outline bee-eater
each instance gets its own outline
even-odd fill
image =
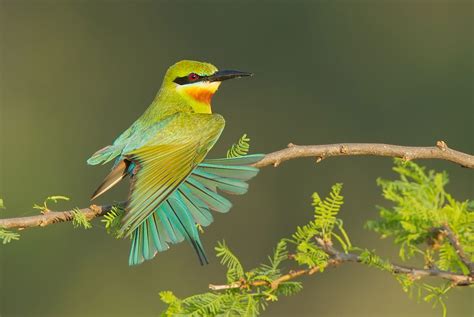
[[[152,103],[142,115],[110,145],[96,152],[86,161],[91,165],[104,164],[115,159],[112,170],[94,193],[92,199],[101,195],[127,176],[131,177],[130,193],[119,233],[125,237],[131,236],[132,241],[129,259],[129,265],[136,265],[153,258],[159,252],[167,250],[170,243],[175,244],[185,240],[189,241],[197,253],[201,264],[208,263],[196,225],[207,226],[214,220],[210,211],[227,212],[231,207],[230,201],[220,195],[219,191],[232,194],[244,194],[248,188],[247,181],[258,173],[258,169],[250,165],[260,160],[264,156],[257,154],[234,158],[212,159],[204,159],[216,142],[224,128],[225,122],[223,116],[212,113],[211,100],[223,80],[253,75],[251,73],[231,70],[219,71],[214,65],[202,62],[183,60],[173,65],[167,70],[161,87]]]

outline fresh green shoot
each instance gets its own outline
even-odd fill
[[[234,158],[243,156],[247,155],[250,149],[250,138],[247,137],[247,134],[243,134],[236,144],[235,142],[227,152],[227,158]]]
[[[47,204],[51,201],[55,203],[56,203],[61,200],[65,201],[69,201],[70,199],[69,197],[58,195],[53,195],[55,196],[50,196],[45,199],[42,205],[35,204],[32,208],[40,210],[41,213],[44,213],[50,211],[50,210]]]
[[[2,240],[2,244],[6,244],[11,242],[13,240],[19,240],[20,236],[20,234],[0,228],[0,240]]]

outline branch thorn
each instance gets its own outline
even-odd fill
[[[436,146],[442,151],[446,151],[448,148],[447,144],[444,142],[446,141],[440,140],[436,142]]]

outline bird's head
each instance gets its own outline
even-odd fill
[[[243,77],[252,75],[252,73],[230,70],[224,70],[220,71],[213,65],[209,63],[187,60],[182,60],[173,65],[168,69],[163,82],[163,87],[169,91],[173,91],[177,93],[182,97],[187,100],[195,112],[202,113],[211,113],[211,101],[212,97],[217,90],[222,81],[229,79]]]

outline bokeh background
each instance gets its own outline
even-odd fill
[[[362,3],[338,1],[238,1],[225,3],[218,1],[0,1],[1,94],[0,123],[1,194],[7,206],[1,217],[33,215],[32,204],[41,202],[47,195],[58,194],[70,196],[72,201],[55,206],[58,210],[89,205],[89,196],[108,171],[108,167],[90,167],[84,163],[92,152],[108,144],[140,115],[153,98],[169,65],[183,58],[209,61],[221,67],[253,71],[254,78],[224,83],[213,101],[214,111],[224,115],[228,124],[211,156],[218,157],[245,132],[251,136],[253,152],[271,152],[289,144],[318,144],[342,142],[382,142],[409,145],[430,145],[443,138],[454,149],[474,153],[473,50],[473,1],[366,1]],[[74,229],[70,223],[23,231],[21,240],[0,248],[0,316],[157,316],[163,308],[157,292],[168,289],[183,297],[206,290],[209,283],[224,282],[224,270],[213,256],[215,243],[223,238],[249,269],[265,260],[277,241],[313,217],[309,199],[313,191],[325,194],[334,182],[344,182],[346,203],[341,214],[355,245],[375,249],[381,254],[397,261],[397,252],[390,240],[380,240],[376,234],[362,229],[366,220],[377,216],[376,204],[385,204],[375,183],[376,177],[393,177],[390,158],[349,157],[328,159],[317,165],[310,159],[293,160],[276,168],[265,168],[253,182],[247,196],[233,197],[234,207],[228,215],[216,215],[215,223],[205,231],[203,239],[212,263],[201,268],[190,245],[180,244],[147,263],[131,268],[127,265],[129,241],[118,241],[107,235],[98,220],[91,230]],[[392,276],[363,266],[348,264],[320,275],[304,278],[304,292],[271,305],[264,316],[440,316],[429,305],[410,300]],[[423,161],[428,167],[449,171],[451,182],[448,188],[460,200],[474,197],[474,172],[447,162]],[[448,299],[449,316],[473,316],[473,290],[455,289]],[[100,199],[101,204],[125,199],[128,185],[124,184]]]

